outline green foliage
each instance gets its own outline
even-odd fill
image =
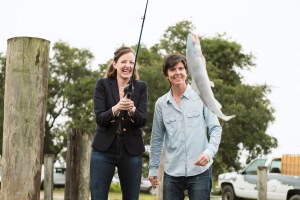
[[[66,96],[67,98],[71,105],[72,103],[72,108],[67,110],[66,113],[70,118],[68,125],[73,128],[82,128],[89,131],[91,134],[94,130],[95,116],[94,117],[93,106],[93,96],[94,88],[96,81],[98,77],[97,74],[99,73],[92,73],[88,76],[82,77],[80,82],[78,82],[74,83],[71,87],[67,86],[66,89]]]
[[[149,158],[150,155],[148,151],[147,150],[144,154],[143,152],[142,159],[142,177],[148,177],[148,172],[149,160],[150,156]]]
[[[173,26],[168,27],[164,34],[163,33],[163,37],[160,41],[160,46],[161,50],[165,50],[166,53],[180,53],[185,56],[186,48],[186,39],[188,34],[192,32],[195,28],[195,26],[189,21],[182,21],[180,22],[179,22]]]
[[[154,110],[155,103],[158,98],[165,93],[169,89],[169,85],[167,81],[162,72],[162,68],[163,56],[159,53],[157,48],[153,47],[148,50],[144,48],[140,48],[140,51],[138,59],[139,67],[139,71],[140,79],[146,81],[148,86],[148,104],[147,123],[143,130],[146,132],[145,139],[145,143],[148,144],[150,143],[150,140]],[[145,57],[153,58],[151,59],[145,59]]]
[[[240,44],[233,42],[224,39],[225,35],[219,35],[213,38],[201,38],[201,44],[204,57],[205,55],[207,69],[210,79],[214,80],[217,84],[218,81],[222,86],[223,84],[236,85],[241,84],[242,77],[237,73],[236,68],[241,69],[239,70],[246,69],[251,69],[254,65],[253,61],[254,57],[250,54],[246,54],[242,52],[242,48]]]
[[[44,153],[57,155],[66,144],[66,130],[69,128],[83,128],[90,132],[92,132],[94,125],[93,105],[92,101],[94,85],[95,85],[98,73],[93,72],[91,69],[91,62],[94,57],[90,51],[86,49],[79,49],[70,47],[69,44],[62,41],[54,43],[53,50],[54,54],[51,60],[49,69],[48,92],[47,116],[45,128],[45,138]],[[64,117],[67,122],[63,124],[59,124],[59,118]]]

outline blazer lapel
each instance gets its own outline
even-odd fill
[[[115,79],[110,79],[110,88],[114,98],[116,104],[117,103],[120,101],[119,93],[119,90],[117,84],[117,80]]]

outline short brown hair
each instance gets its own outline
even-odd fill
[[[176,53],[178,54],[174,54],[175,53],[171,54],[168,54],[170,55],[166,56],[162,67],[163,71],[163,73],[167,78],[168,74],[168,69],[172,67],[181,62],[182,63],[183,63],[185,70],[188,72],[187,62],[185,57],[183,55]]]
[[[132,53],[135,55],[135,51],[131,48],[126,46],[123,46],[119,48],[114,52],[114,56],[113,61],[116,62],[117,62],[119,58],[123,55],[131,52]],[[113,62],[111,62],[111,63],[108,67],[107,71],[104,77],[111,78],[116,78],[117,72],[113,65]],[[136,65],[134,76],[134,80],[139,80],[139,76],[137,71],[137,67]]]

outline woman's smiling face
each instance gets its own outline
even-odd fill
[[[117,71],[117,78],[126,79],[130,79],[130,77],[131,77],[134,64],[135,59],[135,55],[131,52],[130,52],[120,56],[120,58],[115,62],[114,63],[114,67]]]
[[[175,66],[168,68],[167,74],[168,74],[167,78],[173,87],[174,86],[178,86],[182,84],[186,84],[187,74],[187,72],[182,62],[180,62],[175,65]]]

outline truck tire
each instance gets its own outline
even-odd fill
[[[296,194],[292,196],[289,200],[300,200],[300,195],[298,194]]]
[[[234,192],[234,190],[231,185],[226,185],[222,190],[222,200],[237,200],[237,198]]]

